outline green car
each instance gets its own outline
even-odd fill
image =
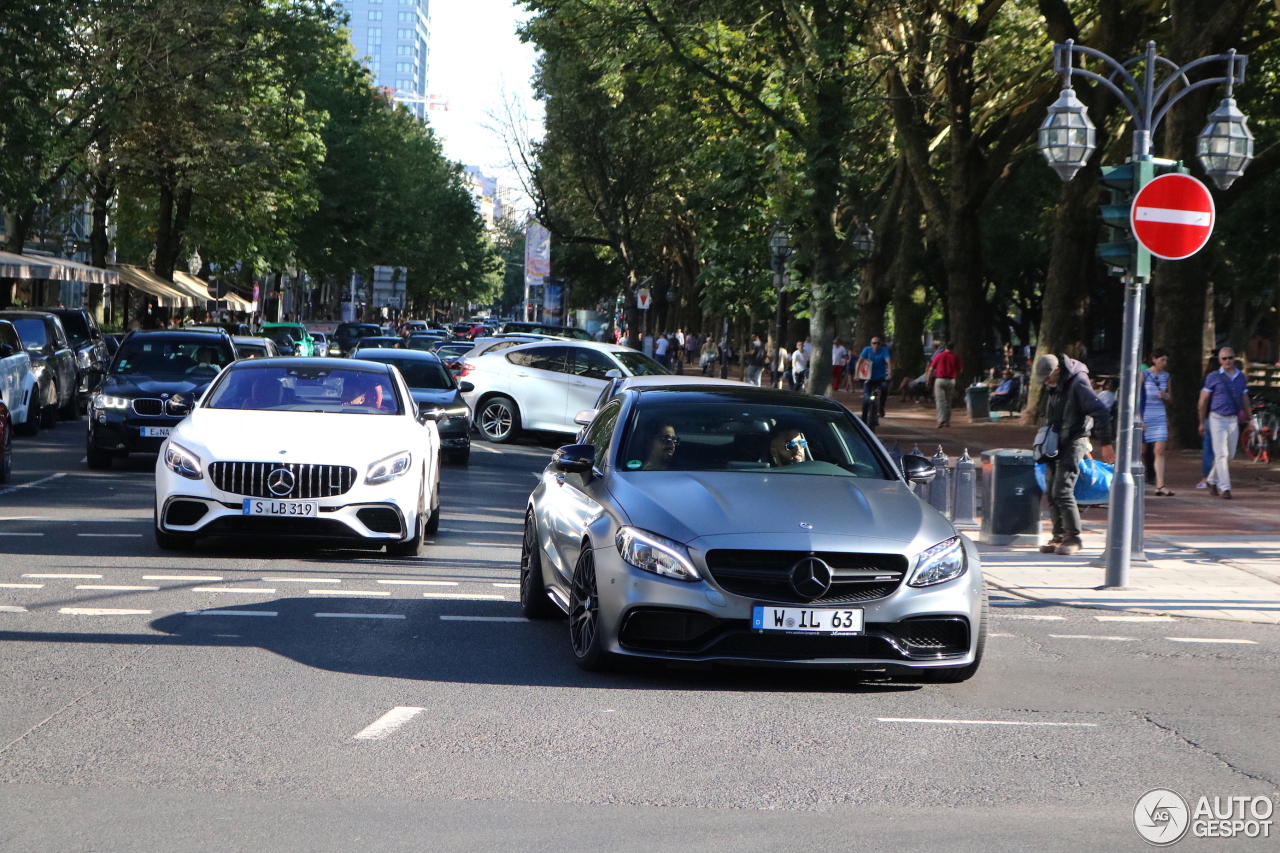
[[[293,355],[303,357],[311,357],[315,355],[315,343],[307,331],[300,323],[266,323],[259,328],[258,336],[274,339],[284,355]],[[287,345],[281,340],[282,336],[292,341],[292,345]]]

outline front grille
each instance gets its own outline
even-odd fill
[[[162,416],[164,408],[164,401],[159,399],[149,398],[140,398],[134,400],[132,404],[134,412],[139,415],[146,416]]]
[[[287,499],[316,499],[334,497],[346,493],[355,485],[356,469],[346,466],[288,463],[238,462],[215,462],[210,465],[211,478],[218,489],[228,492],[253,497]],[[272,472],[287,469],[293,476],[294,487],[286,493],[276,494],[267,487]]]
[[[839,636],[806,635],[748,631],[733,631],[725,634],[702,651],[703,655],[721,655],[780,660],[818,660],[826,658],[865,658],[881,660],[903,660],[904,656],[883,638],[871,635]]]
[[[924,618],[905,620],[892,627],[893,632],[911,653],[961,654],[968,651],[969,643],[969,632],[967,620],[957,617],[950,618]]]
[[[396,510],[386,507],[366,507],[357,510],[357,518],[371,531],[381,533],[398,534],[402,532],[400,517]]]
[[[300,537],[310,539],[333,539],[362,540],[360,536],[345,524],[334,519],[284,518],[257,516],[229,515],[213,520],[201,530],[201,535],[235,535],[277,537]]]
[[[907,569],[907,559],[904,555],[838,552],[770,551],[725,549],[712,549],[705,554],[707,567],[716,583],[729,593],[763,601],[787,603],[841,604],[876,600],[892,594],[900,585]],[[824,561],[832,569],[833,581],[827,593],[816,600],[797,594],[790,581],[790,569],[800,560],[812,555]]]
[[[166,512],[165,523],[170,526],[188,526],[196,523],[208,512],[208,507],[202,502],[186,500],[176,500],[171,503]]]

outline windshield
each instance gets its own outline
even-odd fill
[[[438,361],[432,361],[412,359],[394,360],[389,359],[382,363],[388,363],[396,367],[403,375],[410,389],[417,390],[449,390],[455,387],[450,375]]]
[[[622,471],[740,471],[843,476],[890,479],[889,473],[845,412],[814,408],[781,406],[731,400],[710,400],[699,395],[696,406],[672,393],[672,399],[649,402],[642,397],[617,463]]]
[[[237,354],[242,358],[251,358],[266,357],[268,354],[265,344],[260,344],[236,343]]]
[[[303,339],[304,333],[300,330],[293,327],[264,327],[261,331],[261,335],[275,339],[284,336],[295,342]]]
[[[347,369],[331,369],[320,367],[245,366],[230,371],[211,393],[206,406],[213,409],[226,409],[398,415],[402,410],[391,379],[385,374]]]
[[[21,340],[27,349],[43,349],[48,343],[48,338],[44,321],[37,318],[30,318],[24,319],[16,318],[11,321],[17,329]]]
[[[87,341],[91,338],[88,326],[83,316],[77,313],[68,313],[60,317],[64,331],[71,342],[77,345]]]
[[[610,353],[613,357],[620,361],[631,374],[636,376],[653,375],[670,375],[670,371],[654,360],[642,353],[633,351],[627,352],[620,351]]]
[[[123,342],[111,366],[112,374],[159,376],[214,376],[233,359],[220,348],[197,341],[165,339],[134,339]]]

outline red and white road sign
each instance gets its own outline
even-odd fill
[[[649,309],[651,301],[651,295],[649,289],[645,288],[640,288],[637,293],[637,302],[638,306],[641,310],[645,310]]]
[[[1137,241],[1155,257],[1171,260],[1183,259],[1195,254],[1206,244],[1212,232],[1215,219],[1215,209],[1212,195],[1201,182],[1187,175],[1174,173],[1156,177],[1138,192],[1131,209],[1131,226]]]

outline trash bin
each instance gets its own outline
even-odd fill
[[[968,413],[971,423],[986,422],[990,420],[990,390],[987,385],[979,383],[971,386],[966,391],[966,402]]]
[[[1038,545],[1042,542],[1040,512],[1042,492],[1035,477],[1035,461],[1031,451],[1020,449],[996,449],[982,452],[982,476],[983,510],[978,541],[998,545]]]

